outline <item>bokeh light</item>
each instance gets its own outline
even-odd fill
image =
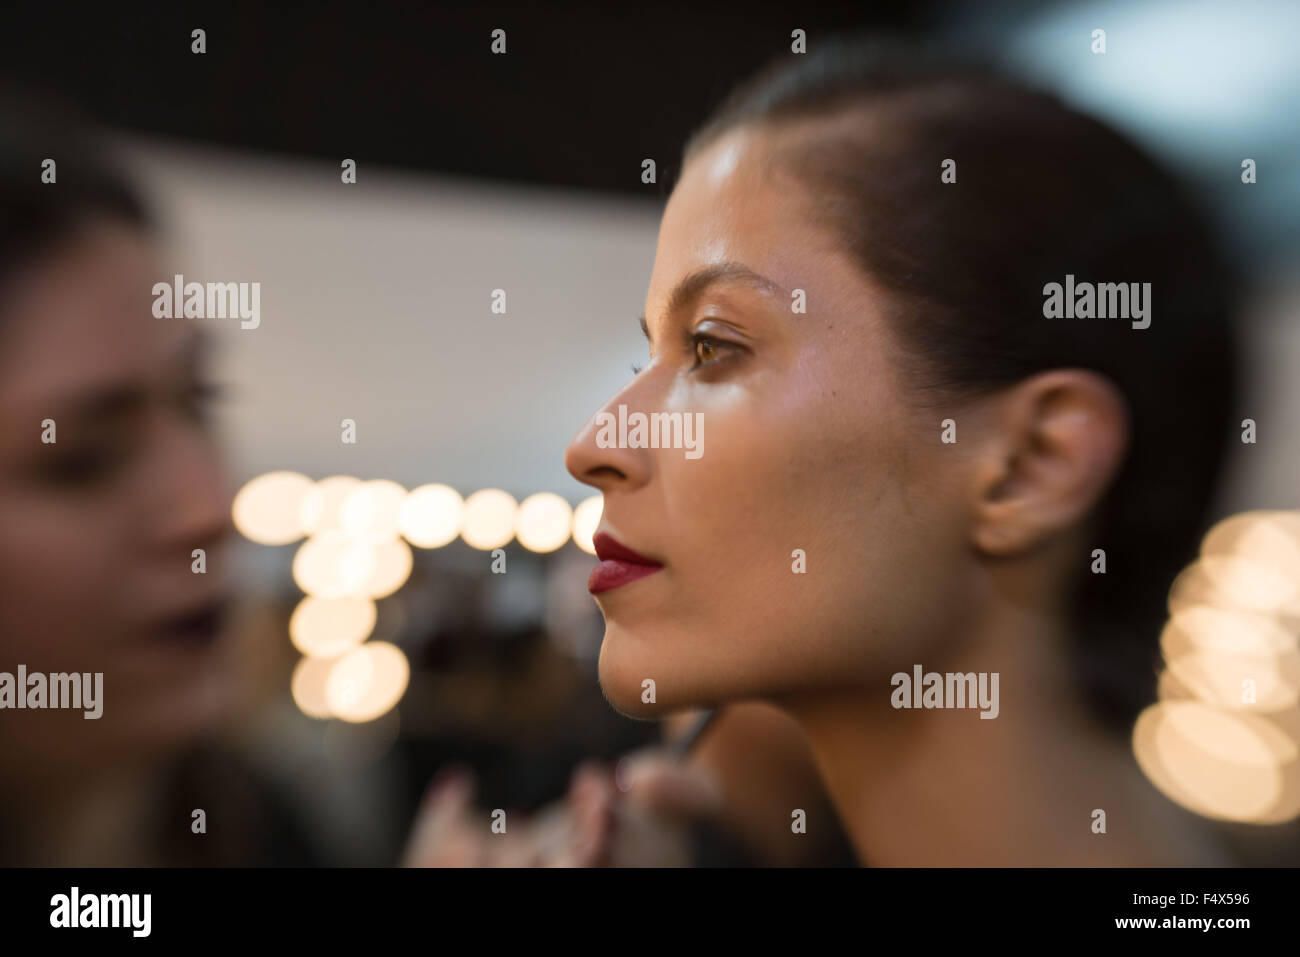
[[[332,715],[348,722],[362,722],[374,720],[394,708],[404,693],[409,682],[409,663],[404,653],[394,645],[383,642],[368,642],[336,660],[330,670],[325,689],[325,697]]]
[[[603,510],[603,495],[598,495],[587,498],[574,509],[572,527],[573,540],[578,547],[589,554],[595,555],[596,551],[593,542],[594,533],[599,523]]]
[[[1154,704],[1141,714],[1134,729],[1134,752],[1146,776],[1171,800],[1207,818],[1238,822],[1273,823],[1300,810],[1296,792],[1297,747],[1293,740],[1259,716],[1220,711],[1200,701],[1171,701]]]
[[[375,572],[376,560],[376,548],[366,543],[353,542],[344,538],[323,538],[313,537],[304,542],[295,555],[292,572],[295,583],[307,594],[322,598],[338,598],[366,594],[365,586]]]
[[[327,682],[334,665],[335,659],[304,657],[298,661],[291,678],[291,692],[294,702],[303,713],[312,718],[329,718],[330,712],[326,690]]]
[[[409,579],[413,566],[413,556],[409,545],[399,538],[376,546],[372,546],[372,562],[370,572],[364,579],[360,587],[361,593],[373,599],[383,598],[398,590]]]
[[[293,471],[277,471],[258,476],[244,485],[234,499],[232,510],[233,522],[240,533],[253,542],[273,546],[287,544],[302,538],[306,533],[300,514],[302,503],[315,484],[309,477]]]
[[[1300,610],[1300,512],[1254,511],[1231,516],[1215,524],[1202,540],[1199,558],[1178,575],[1169,591],[1170,618],[1159,638],[1166,667],[1158,678],[1158,702],[1143,712],[1133,730],[1133,751],[1143,771],[1156,787],[1184,808],[1213,819],[1256,824],[1280,824],[1300,816],[1300,639],[1294,617]]]
[[[515,535],[525,548],[538,553],[552,552],[564,545],[570,537],[573,512],[568,502],[558,495],[550,492],[540,492],[526,498],[520,505],[515,518]]]
[[[362,484],[360,479],[349,476],[337,475],[320,480],[303,498],[300,508],[300,518],[304,531],[310,534],[319,535],[329,532],[341,532],[341,515],[343,503],[351,492]]]
[[[331,658],[338,656],[360,644],[371,634],[377,619],[377,607],[369,598],[347,597],[327,599],[308,595],[298,605],[290,617],[289,632],[292,643],[303,654],[310,657]]]
[[[399,528],[402,535],[413,545],[427,549],[445,546],[455,539],[461,532],[465,504],[458,492],[448,486],[434,483],[421,486],[411,491],[402,503],[399,516]]]
[[[398,537],[400,511],[407,494],[405,488],[396,482],[381,479],[363,482],[347,493],[340,506],[340,527],[348,535],[357,540],[377,544],[389,542]]]
[[[517,505],[515,500],[510,494],[498,489],[486,489],[475,492],[465,501],[462,537],[472,547],[482,550],[490,550],[506,545],[514,536],[514,522]]]

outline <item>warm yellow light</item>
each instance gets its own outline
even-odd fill
[[[1296,743],[1259,716],[1225,712],[1195,701],[1171,701],[1152,705],[1142,713],[1134,729],[1133,750],[1146,776],[1170,799],[1202,816],[1238,822],[1276,822],[1278,814],[1296,803],[1290,787],[1295,778],[1290,769],[1296,765]]]
[[[301,504],[314,485],[310,477],[291,471],[278,471],[261,475],[251,480],[240,489],[233,502],[232,517],[238,531],[251,541],[265,545],[281,545],[293,542],[307,534],[300,517]]]
[[[399,527],[402,535],[412,544],[422,548],[435,548],[447,545],[460,534],[465,504],[458,492],[448,486],[440,484],[427,484],[412,490],[402,503],[399,518]]]
[[[1203,538],[1199,558],[1178,575],[1169,591],[1170,618],[1159,640],[1168,668],[1159,676],[1159,702],[1143,712],[1134,728],[1133,751],[1146,776],[1171,799],[1206,818],[1273,825],[1300,817],[1300,630],[1300,512],[1254,511],[1234,515],[1216,524]]]
[[[1200,552],[1202,556],[1235,555],[1267,565],[1290,577],[1300,576],[1300,512],[1260,510],[1237,514],[1221,521],[1211,528],[1202,541]]]
[[[1232,654],[1264,657],[1277,656],[1296,650],[1296,641],[1273,617],[1246,610],[1202,604],[1185,607],[1171,617],[1163,634],[1179,631],[1186,634],[1195,647]]]
[[[308,657],[333,658],[350,650],[365,640],[374,628],[378,612],[374,602],[367,598],[351,597],[324,599],[309,595],[299,602],[290,619],[289,630],[291,641],[298,650]]]
[[[303,498],[300,509],[300,517],[305,533],[318,535],[341,530],[341,513],[343,502],[354,489],[361,485],[361,481],[353,476],[330,476],[318,482]]]
[[[573,511],[568,502],[558,495],[548,492],[540,492],[526,498],[519,506],[515,519],[515,533],[520,543],[529,550],[540,553],[551,552],[563,546],[570,536]]]
[[[375,572],[377,555],[375,546],[351,541],[338,532],[331,535],[309,538],[298,550],[293,561],[292,572],[295,582],[307,594],[326,599],[366,595],[365,586]]]
[[[1169,592],[1167,606],[1171,616],[1187,608],[1199,605],[1220,605],[1225,604],[1214,591],[1213,584],[1202,561],[1198,559],[1180,571],[1171,585]]]
[[[393,593],[407,581],[411,573],[413,565],[413,557],[410,547],[400,538],[372,547],[373,562],[370,572],[364,579],[360,587],[360,592],[373,599],[383,598]]]
[[[461,534],[464,540],[473,547],[482,550],[490,550],[506,545],[514,536],[514,519],[517,506],[515,498],[500,489],[486,489],[475,492],[465,501],[463,526]]]
[[[598,495],[587,498],[574,509],[572,527],[573,540],[578,547],[589,554],[595,555],[596,551],[592,540],[603,511],[603,495]]]
[[[1275,712],[1296,707],[1300,702],[1300,654],[1292,653],[1277,657],[1260,657],[1210,650],[1190,648],[1179,632],[1167,645],[1176,651],[1168,652],[1168,671],[1180,685],[1201,701],[1223,708],[1262,712]]]
[[[1281,566],[1241,555],[1209,555],[1200,559],[1214,595],[1222,603],[1263,612],[1274,612],[1295,606],[1300,595],[1300,573],[1287,574]]]
[[[1197,697],[1192,691],[1184,685],[1170,672],[1166,669],[1159,674],[1157,685],[1157,696],[1160,701],[1189,700]]]
[[[335,661],[326,683],[326,697],[330,711],[335,716],[349,722],[366,722],[382,716],[396,705],[404,693],[409,682],[409,664],[404,653],[394,645],[383,642],[367,642]]]
[[[344,498],[340,507],[340,526],[345,533],[357,540],[378,544],[394,540],[399,535],[399,519],[400,511],[407,494],[405,488],[396,482],[381,479],[364,482],[352,489]]]
[[[297,664],[291,677],[291,691],[293,699],[303,713],[314,718],[330,718],[330,708],[327,701],[326,690],[327,681],[334,665],[334,660],[318,658],[303,658]]]

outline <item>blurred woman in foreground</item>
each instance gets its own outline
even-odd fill
[[[230,600],[223,582],[222,546],[229,530],[229,494],[208,420],[204,338],[190,321],[153,318],[151,286],[166,277],[150,218],[134,193],[101,161],[99,145],[76,131],[58,109],[5,99],[0,137],[0,529],[0,672],[103,676],[97,718],[80,709],[7,709],[0,714],[0,864],[95,866],[312,861],[288,817],[279,819],[240,766],[207,744],[233,703],[234,687],[222,630]],[[196,573],[196,549],[204,550],[205,573]]]

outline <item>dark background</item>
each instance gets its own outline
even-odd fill
[[[934,2],[859,2],[789,3],[713,3],[483,5],[357,4],[191,6],[172,3],[98,4],[22,3],[6,8],[0,33],[0,77],[63,95],[99,121],[126,129],[221,145],[484,178],[631,193],[641,192],[640,161],[653,156],[665,172],[674,166],[686,135],[736,80],[788,49],[793,28],[805,29],[810,45],[833,32],[869,26],[912,35],[932,33],[948,5]],[[507,31],[507,55],[490,53],[491,30]],[[191,54],[191,30],[206,29],[207,54]]]

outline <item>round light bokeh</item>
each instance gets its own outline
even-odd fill
[[[345,539],[312,537],[300,546],[293,561],[292,572],[295,583],[307,594],[326,599],[367,595],[367,585],[376,571],[377,546],[349,541]]]
[[[374,720],[392,709],[399,702],[409,683],[409,663],[404,653],[394,645],[383,642],[367,642],[334,662],[325,685],[325,696],[331,715],[350,722],[364,722]]]
[[[434,483],[421,486],[411,491],[402,503],[399,516],[399,531],[413,545],[427,549],[445,546],[455,539],[461,532],[464,512],[464,501],[457,491],[446,485]]]
[[[331,716],[326,692],[327,682],[335,663],[334,659],[303,657],[295,666],[291,679],[291,693],[295,703],[304,714],[314,718],[327,718]]]
[[[489,550],[504,546],[514,537],[514,523],[517,503],[509,493],[499,489],[484,489],[474,493],[465,501],[463,526],[460,535],[472,547],[482,550]]]
[[[303,537],[306,533],[300,514],[301,504],[316,484],[306,475],[290,471],[277,471],[258,476],[244,485],[235,497],[232,508],[233,522],[240,533],[250,540],[259,544],[275,546],[291,543]]]
[[[371,599],[359,597],[346,597],[326,599],[308,595],[298,605],[290,617],[289,632],[292,643],[304,656],[320,658],[334,658],[361,644],[371,634],[377,619],[377,607]]]
[[[587,498],[574,508],[572,526],[572,536],[575,543],[579,548],[591,555],[595,555],[596,551],[592,540],[603,511],[603,495],[598,495]]]
[[[566,500],[552,492],[540,492],[526,498],[520,505],[515,517],[515,535],[525,548],[538,553],[552,552],[564,545],[570,537],[573,515],[573,510]]]
[[[361,593],[372,599],[383,598],[395,592],[409,579],[413,566],[413,555],[408,544],[399,538],[379,545],[371,546],[373,559],[371,570],[360,586]]]
[[[340,526],[343,532],[355,539],[376,544],[390,542],[398,537],[400,511],[407,495],[406,489],[396,482],[380,479],[363,482],[347,493],[340,506]]]
[[[304,532],[317,536],[328,532],[342,532],[341,517],[343,503],[351,492],[362,484],[360,479],[350,476],[336,475],[320,480],[303,498],[300,508],[300,518]]]
[[[1133,751],[1144,773],[1167,797],[1191,811],[1213,819],[1251,823],[1278,823],[1300,812],[1300,768],[1295,741],[1260,716],[1222,711],[1198,701],[1166,701],[1148,707],[1139,718],[1133,732]]]

